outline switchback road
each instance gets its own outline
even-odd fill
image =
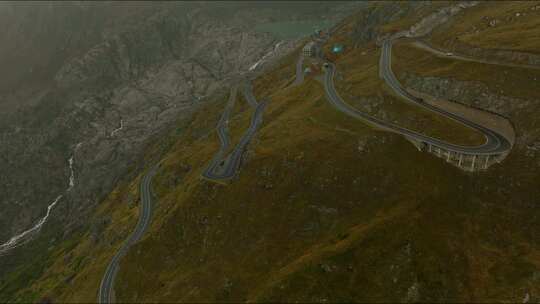
[[[230,155],[224,158],[224,154],[229,144],[229,140],[228,136],[222,136],[225,132],[226,124],[223,123],[224,116],[227,122],[230,115],[230,111],[228,107],[224,111],[222,118],[218,124],[217,130],[220,136],[221,146],[218,152],[202,175],[204,178],[215,181],[227,180],[233,178],[239,169],[243,154],[249,143],[256,132],[259,126],[262,122],[262,116],[266,106],[266,102],[257,103],[253,94],[251,84],[249,84],[244,86],[243,93],[246,100],[255,110],[252,116],[250,125]]]
[[[147,173],[143,177],[140,183],[140,198],[139,217],[135,229],[129,238],[125,241],[109,263],[101,282],[99,288],[97,301],[100,303],[112,303],[114,300],[114,280],[119,268],[119,263],[121,259],[127,252],[131,246],[141,239],[149,224],[151,219],[152,209],[152,196],[150,187],[152,178],[156,173],[158,166],[157,164]]]
[[[414,104],[441,115],[445,116],[482,133],[486,140],[484,144],[476,146],[467,146],[455,145],[442,140],[430,137],[414,131],[371,116],[356,109],[347,104],[339,95],[336,90],[334,84],[334,78],[336,69],[334,64],[330,63],[326,63],[324,83],[325,90],[327,97],[331,104],[339,110],[347,114],[363,121],[373,126],[402,135],[408,138],[442,148],[446,150],[458,153],[480,155],[494,155],[506,152],[511,148],[509,141],[503,136],[495,131],[477,124],[465,118],[426,103],[422,99],[412,95],[403,88],[395,76],[391,68],[391,59],[392,41],[386,40],[383,44],[381,52],[380,67],[380,76],[384,79],[387,84],[397,95]]]
[[[217,170],[224,165],[227,160],[223,158],[230,144],[230,139],[228,133],[228,124],[232,110],[236,101],[237,92],[237,88],[233,87],[231,90],[228,102],[217,125],[216,129],[220,142],[220,147],[218,151],[212,160],[209,165],[202,174],[202,176],[208,179],[214,179]]]

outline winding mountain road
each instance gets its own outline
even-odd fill
[[[216,172],[224,165],[227,160],[223,159],[226,152],[230,144],[230,139],[228,133],[228,124],[232,110],[236,101],[237,91],[237,87],[232,87],[230,93],[228,102],[217,125],[216,129],[220,142],[220,148],[211,161],[209,165],[202,174],[202,176],[208,179],[214,179]]]
[[[258,103],[253,93],[253,88],[251,83],[249,82],[244,86],[243,93],[245,98],[248,103],[252,108],[256,109],[258,105]]]
[[[463,154],[478,155],[498,155],[510,150],[511,146],[510,142],[502,135],[495,131],[475,123],[463,117],[426,103],[422,99],[412,95],[403,88],[395,76],[391,68],[391,60],[392,40],[387,40],[383,42],[381,54],[379,71],[381,76],[389,87],[398,95],[413,104],[454,120],[470,128],[482,133],[486,139],[483,144],[476,146],[469,146],[455,145],[445,141],[424,135],[415,131],[411,130],[371,116],[356,109],[347,104],[339,95],[336,90],[334,84],[334,77],[336,69],[335,65],[331,63],[327,63],[325,70],[324,86],[327,97],[330,103],[339,110],[349,115],[376,127],[402,135],[410,139],[438,147],[450,151]]]
[[[240,165],[244,151],[262,122],[263,113],[266,106],[266,102],[257,103],[252,91],[252,84],[246,84],[243,89],[243,93],[246,100],[251,107],[255,108],[255,112],[253,113],[250,125],[232,152],[224,160],[224,155],[229,145],[230,141],[226,130],[228,121],[232,107],[230,104],[234,104],[234,101],[229,100],[229,104],[224,111],[222,117],[218,123],[217,129],[221,144],[220,148],[207,168],[201,175],[208,180],[216,181],[229,180],[235,176]]]
[[[125,241],[109,263],[100,284],[97,301],[100,303],[112,303],[114,300],[114,280],[119,268],[119,263],[121,259],[127,252],[132,245],[141,239],[149,224],[151,219],[152,209],[152,196],[150,187],[152,179],[157,172],[158,164],[149,170],[149,172],[144,175],[140,183],[140,194],[141,202],[138,221],[134,230],[130,237]]]
[[[304,58],[302,54],[301,53],[297,61],[296,66],[295,72],[296,76],[294,81],[293,84],[295,86],[302,84],[304,80],[303,64]]]

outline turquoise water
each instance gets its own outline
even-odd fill
[[[332,26],[335,22],[328,20],[308,20],[304,21],[294,21],[276,22],[260,24],[255,27],[255,30],[262,32],[268,32],[274,35],[280,39],[293,39],[303,37],[309,35],[313,33],[318,29],[323,30],[327,29]]]

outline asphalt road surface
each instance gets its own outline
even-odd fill
[[[503,136],[495,131],[479,125],[465,118],[436,107],[426,103],[421,99],[412,95],[405,90],[403,88],[395,76],[391,69],[391,52],[392,42],[388,40],[383,43],[380,64],[380,75],[386,82],[399,96],[412,103],[439,114],[445,116],[480,132],[484,135],[486,140],[482,145],[474,146],[466,146],[456,145],[434,138],[430,137],[414,131],[371,116],[352,107],[345,102],[343,100],[336,91],[333,80],[335,75],[336,69],[334,64],[328,62],[325,72],[324,85],[326,94],[331,104],[339,110],[347,114],[379,128],[399,134],[411,139],[426,143],[442,148],[446,150],[465,154],[486,155],[491,155],[500,154],[509,150],[511,146],[508,140]]]
[[[230,144],[230,139],[228,133],[228,122],[236,100],[237,92],[237,88],[233,87],[231,90],[230,96],[227,104],[218,123],[216,128],[220,142],[220,147],[218,151],[206,169],[202,174],[203,177],[210,179],[214,179],[217,173],[216,173],[228,160],[224,158],[226,152]]]
[[[296,64],[296,77],[293,83],[294,86],[299,85],[303,83],[304,79],[303,64],[304,58],[302,54],[301,53]]]
[[[247,102],[253,108],[257,108],[258,104],[255,97],[254,98],[253,89],[251,82],[249,82],[245,84],[243,92]]]
[[[230,155],[224,158],[224,154],[230,141],[227,135],[225,140],[221,134],[225,134],[224,130],[226,126],[223,122],[223,116],[230,117],[230,111],[226,108],[217,128],[221,143],[220,149],[216,155],[202,175],[204,178],[215,181],[226,180],[233,178],[236,174],[240,166],[243,154],[249,143],[255,134],[259,126],[262,122],[263,113],[266,106],[266,102],[257,103],[252,91],[252,87],[250,83],[243,88],[243,94],[249,105],[255,108],[255,112],[253,113],[250,125]]]
[[[139,218],[134,231],[131,235],[120,248],[116,254],[114,255],[107,268],[100,284],[97,301],[100,303],[112,303],[114,300],[114,280],[119,268],[119,262],[133,244],[140,240],[150,223],[152,210],[152,198],[150,186],[152,178],[156,173],[158,167],[156,164],[148,173],[144,175],[140,183],[140,190],[141,204],[139,214]]]

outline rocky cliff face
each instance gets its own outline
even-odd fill
[[[350,37],[357,47],[374,39],[382,35],[383,30],[381,26],[386,23],[402,18],[412,13],[418,13],[423,8],[431,6],[431,3],[422,1],[413,1],[411,2],[403,3],[396,2],[370,6],[365,9],[359,11],[355,16],[351,17],[350,23],[344,23],[341,27],[337,29],[337,33],[342,33]]]
[[[60,194],[65,194],[57,207],[68,226],[77,225],[86,212],[99,201],[130,168],[135,170],[142,151],[154,135],[165,130],[174,121],[188,118],[195,109],[228,86],[231,78],[245,71],[278,43],[270,34],[254,32],[234,18],[230,21],[213,18],[212,11],[200,3],[169,3],[125,5],[114,3],[84,4],[74,2],[61,6],[4,4],[0,13],[14,21],[0,37],[2,47],[0,53],[3,62],[10,62],[14,74],[2,73],[2,77],[13,84],[0,93],[0,105],[4,108],[0,130],[0,149],[1,161],[0,190],[3,195],[0,202],[4,211],[0,215],[0,243],[26,229],[42,217],[48,205]],[[281,43],[277,56],[286,53],[295,43]],[[74,185],[70,188],[70,177],[73,172]],[[249,12],[255,20],[256,12]]]

